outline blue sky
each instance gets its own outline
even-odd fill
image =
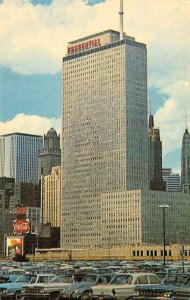
[[[53,1],[51,0],[32,0],[31,2],[35,5],[40,4],[44,5],[48,5]]]
[[[62,90],[61,83],[61,61],[66,52],[67,42],[74,39],[110,28],[118,31],[119,23],[119,0],[17,0],[13,1],[3,0],[0,4],[0,127],[0,133],[15,130],[25,132],[43,134],[52,126],[60,131],[61,99]],[[147,44],[148,56],[148,97],[151,104],[151,110],[155,115],[155,125],[160,128],[163,145],[164,167],[173,167],[175,171],[180,169],[180,156],[181,140],[185,126],[184,115],[189,126],[190,100],[190,74],[189,70],[190,58],[190,46],[189,28],[190,16],[189,12],[190,4],[188,0],[170,0],[166,1],[144,0],[124,1],[124,26],[128,35],[135,36],[136,40]]]
[[[0,103],[1,107],[0,114],[1,121],[5,121],[10,120],[16,115],[21,112],[26,114],[37,115],[50,118],[59,118],[61,109],[61,72],[52,75],[40,74],[24,75],[13,72],[7,68],[2,68],[0,71],[0,75],[2,87],[1,92]]]

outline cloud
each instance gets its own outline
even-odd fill
[[[34,5],[28,0],[4,0],[0,7],[0,64],[9,67],[14,71],[26,74],[35,73],[54,73],[60,70],[62,58],[66,53],[66,49],[68,41],[110,28],[119,30],[119,0],[108,0],[104,2],[98,1],[99,5],[87,5],[88,1],[80,0],[54,0],[48,5]],[[149,0],[133,0],[125,7],[124,24],[128,35],[133,35],[139,40],[148,44],[149,58],[149,73],[151,77],[149,79],[151,84],[158,80],[161,85],[164,75],[173,73],[174,78],[176,69],[183,75],[182,69],[186,65],[183,59],[185,53],[187,59],[190,60],[190,51],[187,50],[190,41],[189,30],[189,10],[190,6],[188,2],[184,0],[153,1]]]
[[[0,5],[0,65],[5,66],[16,72],[23,74],[34,74],[38,73],[45,74],[53,74],[61,70],[62,57],[65,56],[68,42],[109,28],[119,30],[119,0],[107,0],[103,2],[96,0],[100,4],[91,6],[86,4],[89,2],[85,0],[54,0],[48,5],[34,5],[28,0],[4,0]],[[158,1],[146,0],[135,0],[131,1],[124,1],[124,27],[127,35],[135,36],[136,40],[147,44],[148,56],[148,86],[154,88],[162,95],[168,95],[168,99],[157,112],[155,117],[156,126],[160,126],[163,143],[163,150],[165,155],[171,152],[175,148],[180,149],[182,136],[184,128],[184,112],[188,116],[190,111],[189,90],[190,74],[189,70],[190,60],[190,37],[189,33],[190,15],[190,1],[186,0],[162,0]]]
[[[187,79],[183,81],[176,81],[167,86],[163,88],[163,92],[167,92],[166,93],[171,96],[165,102],[163,106],[156,112],[155,117],[155,123],[160,125],[161,134],[161,138],[163,143],[163,156],[165,157],[168,153],[172,153],[176,148],[180,153],[182,144],[182,139],[184,132],[186,126],[190,125],[190,106],[189,102],[190,92],[190,83]],[[180,166],[180,161],[178,163]]]
[[[17,115],[12,120],[5,122],[0,122],[0,135],[12,133],[16,132],[23,133],[31,134],[42,135],[46,134],[48,130],[52,127],[57,130],[58,133],[60,133],[60,120],[58,119],[50,119],[43,117],[42,117],[35,115],[27,115],[22,113]]]

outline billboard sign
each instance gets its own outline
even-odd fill
[[[13,257],[17,254],[23,255],[23,240],[24,242],[23,236],[18,237],[14,236],[9,236],[11,237],[7,237],[7,243],[6,252],[6,256],[10,256]]]
[[[91,40],[81,43],[71,46],[68,47],[68,54],[72,54],[83,51],[96,47],[101,46],[100,38],[95,39]]]
[[[27,213],[27,207],[23,207],[17,206],[16,209],[16,215],[22,215]]]
[[[30,231],[30,227],[29,220],[15,220],[13,224],[13,231],[17,233],[26,233]]]

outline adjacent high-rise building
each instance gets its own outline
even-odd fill
[[[46,135],[44,135],[43,143],[43,147],[38,157],[38,180],[42,179],[41,178],[41,175],[45,176],[51,174],[52,168],[52,167],[56,166],[61,165],[61,158],[60,139],[60,135],[58,135],[55,129],[51,128],[52,129],[49,129]]]
[[[181,158],[181,184],[182,192],[185,193],[190,193],[190,135],[188,129],[186,129],[184,133],[182,141]]]
[[[4,177],[15,178],[15,182],[29,182],[38,183],[38,171],[37,160],[39,152],[42,148],[43,138],[42,136],[28,134],[18,133],[13,133],[0,136],[0,177]]]
[[[62,126],[62,217],[61,244],[66,248],[81,247],[102,247],[101,224],[101,193],[135,189],[149,189],[147,117],[147,56],[146,45],[135,41],[135,39],[124,34],[120,38],[120,33],[112,30],[107,30],[96,34],[70,42],[68,46],[68,54],[63,59],[63,93]]]
[[[44,176],[43,191],[43,205],[42,203],[43,209],[43,223],[46,224],[50,223],[52,227],[60,227],[61,225],[61,181],[60,166],[56,166],[52,168],[52,171],[50,175]]]
[[[154,120],[153,115],[150,115],[149,118],[148,136],[149,150],[149,167],[150,185],[150,189],[153,190],[164,191],[165,189],[165,185],[163,181],[162,174],[162,142],[160,138],[160,132],[159,128],[155,128],[154,125]]]

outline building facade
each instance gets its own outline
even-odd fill
[[[10,200],[9,207],[14,207],[18,204],[20,204],[31,207],[40,207],[41,203],[40,186],[39,184],[30,183],[24,182],[17,182],[19,183],[14,183],[12,196],[11,196]]]
[[[180,175],[176,173],[172,173],[172,169],[170,168],[163,168],[162,170],[162,174],[163,180],[165,183],[166,187],[166,191],[171,192],[181,192],[181,179]]]
[[[190,203],[188,195],[186,194],[175,192],[167,192],[144,190],[129,190],[127,191],[120,191],[101,194],[101,221],[102,243],[103,248],[116,247],[116,246],[121,247],[128,245],[159,244],[163,244],[163,210],[158,207],[164,203],[170,206],[165,210],[165,230],[166,244],[190,244],[190,227],[186,225],[189,224],[190,212]]]
[[[38,183],[38,172],[37,161],[38,155],[42,147],[43,140],[42,136],[19,133],[9,134],[0,136],[0,177],[6,177],[15,178],[15,182],[27,182]]]
[[[182,192],[186,193],[190,193],[190,135],[188,129],[186,129],[184,134],[183,137],[182,141],[181,158],[181,186]]]
[[[52,168],[52,167],[61,165],[61,158],[60,139],[60,135],[57,135],[57,133],[55,129],[51,128],[51,130],[50,128],[45,136],[44,134],[43,143],[43,147],[38,157],[38,180],[41,180],[41,176],[45,176],[51,174]]]
[[[63,58],[63,92],[62,125],[62,216],[61,244],[65,247],[102,247],[101,226],[101,194],[110,191],[133,189],[148,189],[149,185],[148,164],[147,110],[147,56],[146,45],[136,42],[134,38],[126,36],[121,40],[117,31],[108,30],[68,43],[68,55]]]
[[[148,136],[149,150],[149,167],[150,185],[150,189],[153,190],[157,190],[164,191],[165,189],[165,185],[163,181],[162,174],[162,142],[160,138],[160,131],[159,129],[154,127],[154,120],[153,115],[150,115],[149,118]]]
[[[42,203],[43,209],[42,208],[43,215],[43,223],[46,224],[51,224],[52,227],[60,227],[61,225],[61,177],[60,166],[56,166],[52,168],[52,171],[50,175],[44,176],[43,193],[43,205]]]

